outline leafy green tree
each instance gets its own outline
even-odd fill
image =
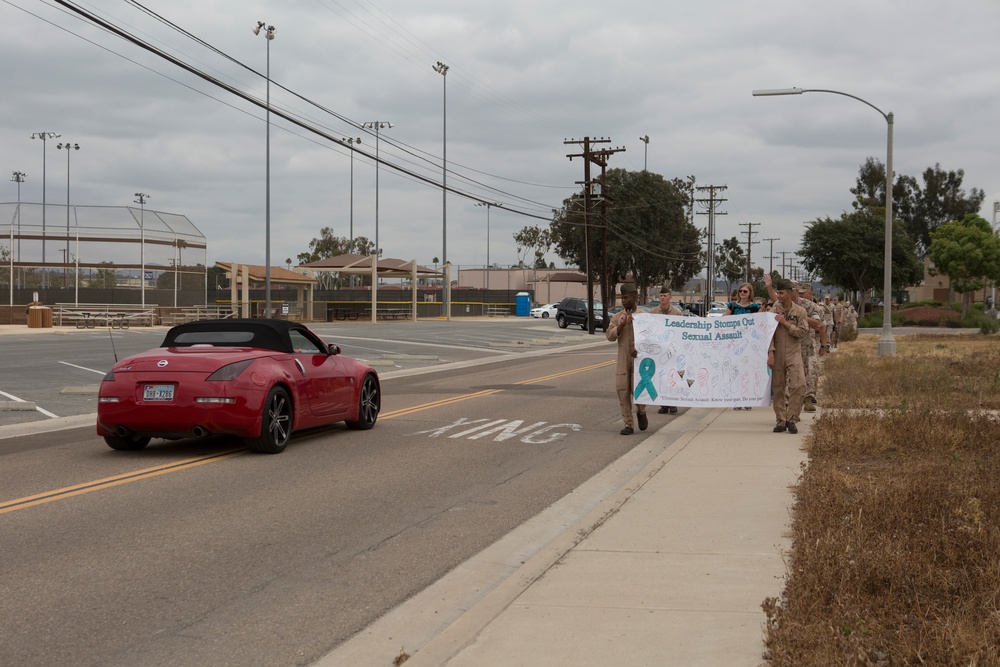
[[[303,264],[313,262],[343,254],[353,253],[364,255],[370,255],[374,253],[374,243],[362,235],[354,238],[352,243],[348,237],[340,237],[334,236],[332,229],[325,226],[320,232],[320,237],[309,241],[309,251],[297,255],[298,263]],[[377,255],[382,256],[381,249]]]
[[[843,214],[837,219],[826,217],[808,223],[799,252],[803,267],[818,277],[822,283],[841,286],[846,290],[866,294],[869,290],[882,286],[884,281],[884,245],[885,233],[884,208],[866,208]],[[897,221],[893,228],[892,271],[893,290],[915,284],[923,275],[922,263],[916,257],[913,244],[901,222]],[[863,316],[865,304],[862,299],[859,314]]]
[[[746,274],[746,256],[738,238],[734,236],[721,242],[716,248],[715,259],[715,269],[718,276],[724,279],[727,283],[726,293],[731,295],[734,282],[742,281]]]
[[[512,236],[515,241],[518,260],[522,266],[530,253],[533,258],[531,264],[536,268],[547,268],[543,258],[552,247],[552,238],[550,232],[537,225],[524,227]]]
[[[988,281],[1000,280],[1000,237],[993,231],[989,222],[973,213],[969,213],[961,220],[956,220],[940,226],[931,233],[929,256],[938,272],[949,277],[952,289],[962,295],[962,316],[966,317],[970,311],[973,292],[984,288]]]
[[[89,287],[101,289],[114,289],[117,285],[117,273],[112,262],[102,261],[98,270],[90,279],[89,283]]]
[[[967,213],[978,213],[986,196],[983,190],[974,188],[967,194],[963,188],[964,170],[944,171],[938,163],[922,172],[922,186],[913,176],[898,175],[893,185],[894,218],[902,220],[906,229],[915,243],[918,255],[922,257],[927,254],[931,241],[931,234],[936,228],[953,220],[961,220]],[[869,157],[860,168],[855,187],[850,190],[855,196],[854,208],[885,207],[885,165],[876,159]]]
[[[10,265],[11,253],[9,248],[3,245],[0,249],[0,285],[7,286],[11,284],[13,279]]]
[[[229,289],[230,285],[230,281],[226,276],[225,270],[217,266],[212,266],[207,268],[207,280],[209,289]]]
[[[700,233],[688,220],[687,214],[691,199],[689,191],[693,181],[668,181],[658,174],[646,171],[630,172],[619,168],[606,172],[603,191],[606,197],[606,218],[601,216],[602,204],[594,204],[589,214],[585,214],[583,193],[579,193],[564,201],[564,207],[555,213],[550,228],[556,252],[566,261],[585,270],[588,261],[584,230],[587,223],[591,230],[591,274],[609,285],[631,273],[641,294],[646,295],[650,286],[665,283],[676,289],[680,288],[702,268]],[[607,276],[603,275],[606,258]]]

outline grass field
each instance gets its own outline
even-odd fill
[[[858,665],[1000,665],[1000,396],[1000,340],[995,336],[922,335],[897,337],[897,356],[877,357],[877,336],[861,336],[825,359],[820,388],[821,413],[805,442],[810,458],[798,485],[792,521],[793,548],[788,561],[789,574],[782,597],[763,602],[768,621],[764,638],[771,665],[791,666]]]

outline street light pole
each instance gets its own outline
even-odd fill
[[[364,123],[363,122],[362,127],[368,129],[374,129],[376,134],[376,198],[375,221],[375,250],[376,258],[380,255],[379,238],[379,174],[380,170],[379,151],[379,137],[380,129],[393,128],[393,123],[385,121],[373,121]]]
[[[442,250],[442,265],[447,265],[447,236],[446,215],[447,209],[446,205],[447,199],[447,144],[446,139],[447,121],[446,88],[447,74],[449,66],[440,61],[431,67],[434,71],[442,75],[443,87],[443,150],[442,173],[442,229],[443,233]],[[448,318],[450,314],[450,285],[445,285],[442,297],[443,315]]]
[[[266,58],[266,163],[265,248],[265,309],[266,317],[271,317],[271,273],[270,250],[270,91],[269,56],[269,44],[274,38],[276,28],[272,25],[265,26],[265,22],[259,21],[252,30],[255,35],[259,35],[262,28],[265,28]]]
[[[791,89],[769,89],[752,91],[752,96],[769,96],[798,95],[809,92],[829,93],[848,97],[858,101],[877,111],[887,121],[887,142],[886,177],[884,261],[883,312],[883,324],[882,333],[878,343],[878,356],[892,356],[896,354],[896,343],[892,332],[891,315],[892,293],[892,263],[893,201],[893,140],[894,114],[890,112],[886,113],[871,103],[857,96],[834,90],[789,88]]]
[[[645,135],[638,138],[644,142],[644,171],[647,171],[647,163],[648,145],[650,139],[648,135]]]
[[[69,236],[70,232],[70,158],[71,150],[79,150],[80,147],[78,143],[71,144],[68,142],[57,144],[57,149],[65,149],[67,152],[67,192],[66,200],[67,204],[67,222],[66,226],[67,238],[66,254],[68,259],[70,244]],[[75,273],[75,304],[79,304],[79,227],[77,223],[76,248]]]
[[[144,248],[144,206],[150,195],[143,193],[135,193],[135,203],[140,203],[141,208],[140,217],[140,253],[141,273],[140,277],[141,293],[141,305],[145,309],[145,271]]]
[[[486,228],[487,232],[486,257],[486,268],[484,271],[484,286],[487,291],[489,288],[490,253],[490,209],[494,206],[502,206],[502,204],[498,202],[477,202],[475,206],[485,206],[487,210],[487,224]]]
[[[16,212],[18,231],[18,246],[17,261],[20,262],[20,203],[21,199],[20,194],[20,186],[26,179],[26,175],[24,172],[14,171],[10,180],[17,183],[17,207]],[[14,271],[14,249],[13,245],[14,237],[14,225],[12,221],[10,233],[10,269],[11,273],[10,278],[10,306],[13,307]],[[17,286],[21,287],[20,279]]]
[[[47,283],[46,278],[45,259],[46,261],[45,244],[46,222],[46,152],[45,148],[47,139],[61,137],[60,134],[52,132],[38,132],[31,135],[31,139],[41,139],[43,143],[43,186],[42,229],[42,244],[41,248],[42,252],[41,258],[42,268],[42,287],[45,288]]]

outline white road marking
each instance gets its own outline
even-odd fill
[[[18,402],[26,402],[25,400],[5,392],[0,391],[0,395],[4,396],[13,401]],[[58,416],[36,405],[36,410],[41,413],[51,418],[58,418]]]
[[[58,363],[66,365],[75,368],[103,375],[107,374],[107,371],[98,370],[85,367],[63,361],[59,361]]]

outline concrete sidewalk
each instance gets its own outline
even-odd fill
[[[807,456],[801,448],[815,414],[804,413],[799,434],[773,433],[774,417],[770,407],[738,412],[732,409],[690,409],[651,435],[628,455],[556,505],[578,503],[575,521],[564,520],[574,513],[564,507],[553,507],[390,613],[315,664],[330,667],[335,665],[387,665],[403,653],[410,654],[406,667],[551,665],[761,665],[763,655],[763,601],[783,591],[792,490]],[[569,496],[601,495],[586,512],[579,511],[579,501]],[[629,468],[645,453],[656,452],[640,467]],[[656,428],[657,415],[651,414],[651,428]]]

